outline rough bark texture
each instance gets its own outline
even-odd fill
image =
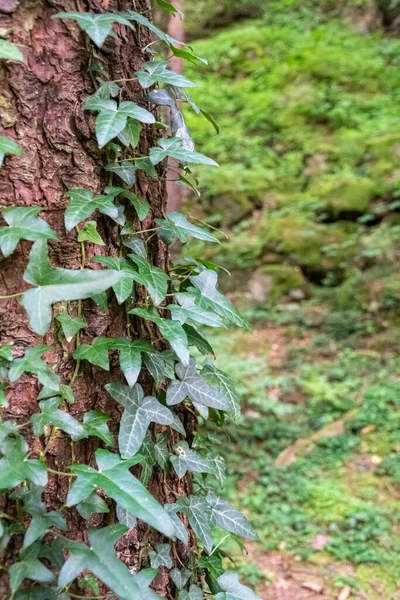
[[[150,17],[150,0],[0,0],[0,31],[6,31],[9,40],[22,45],[26,63],[4,63],[0,65],[0,132],[18,141],[25,151],[22,157],[7,157],[0,174],[0,207],[35,205],[43,207],[42,215],[59,234],[61,241],[49,243],[51,260],[54,265],[72,269],[80,268],[81,254],[75,231],[66,234],[63,223],[67,188],[86,188],[100,194],[109,182],[103,167],[107,162],[104,151],[99,151],[93,133],[94,118],[82,110],[83,98],[94,91],[92,78],[86,72],[90,64],[102,64],[111,80],[131,78],[143,61],[142,50],[151,39],[147,30],[140,26],[135,33],[124,27],[114,26],[117,37],[108,39],[101,51],[91,45],[74,22],[51,19],[57,11],[117,11],[133,9]],[[22,356],[27,347],[43,342],[53,346],[45,357],[49,364],[68,384],[76,363],[71,356],[75,345],[62,343],[53,327],[43,340],[30,330],[24,310],[16,299],[0,300],[0,344],[13,343],[15,357]],[[66,408],[78,419],[89,409],[101,410],[113,416],[113,434],[118,430],[118,409],[104,389],[104,384],[121,377],[112,364],[111,374],[84,362],[74,385],[75,404]],[[117,336],[129,334],[143,338],[157,335],[137,322],[127,322],[123,309],[112,299],[108,313],[91,301],[83,301],[83,315],[89,325],[82,337],[82,342],[90,343],[95,336]],[[33,413],[38,412],[37,399],[39,388],[36,378],[25,375],[8,389],[9,408],[4,416],[24,425]],[[33,456],[46,447],[48,465],[63,472],[71,463],[71,440],[61,432],[51,438],[34,438],[29,425],[23,431],[31,441]],[[22,278],[31,243],[22,241],[11,257],[1,260],[0,295],[23,291],[27,287]],[[162,218],[166,197],[164,180],[155,181],[139,173],[137,191],[150,202],[152,210],[142,227],[149,228],[154,217]],[[99,231],[106,244],[105,248],[86,244],[86,267],[101,268],[90,259],[96,254],[118,255],[120,246],[117,227],[107,217],[96,216]],[[144,531],[143,527],[129,532],[118,545],[120,555],[130,567],[147,564],[147,553],[139,550]],[[178,494],[190,491],[190,480],[179,483],[173,479],[163,486],[160,474],[156,474],[150,486],[152,493],[163,502],[173,502]],[[46,502],[49,508],[61,507],[69,484],[65,478],[53,477],[48,485]],[[165,245],[154,236],[149,245],[150,259],[161,268],[168,269],[168,255]],[[92,463],[97,442],[93,438],[75,444],[75,462]],[[68,537],[85,540],[84,526],[75,510],[70,512]],[[143,92],[136,82],[126,82],[123,86],[122,98],[141,102]],[[156,132],[148,126],[142,136],[140,151],[145,154],[155,142]],[[156,580],[155,589],[162,595],[170,596],[167,573],[161,573]],[[109,515],[96,515],[89,525],[106,525],[116,519],[112,510]],[[0,571],[0,598],[8,598],[8,583],[4,571]],[[18,542],[9,549],[5,562],[11,562],[19,549]],[[184,562],[188,551],[178,543],[174,553]],[[181,415],[190,431],[193,425],[190,415]],[[151,381],[145,377],[140,381],[151,393]],[[76,315],[77,303],[70,303],[70,312]],[[162,536],[153,533],[150,542],[160,541]],[[0,507],[13,511],[2,498]],[[56,304],[54,313],[61,309]]]

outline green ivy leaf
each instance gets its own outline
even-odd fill
[[[137,575],[132,574],[128,568],[115,554],[114,547],[116,542],[128,529],[122,525],[113,525],[102,529],[89,529],[88,534],[90,546],[71,540],[64,540],[64,548],[69,551],[69,556],[60,572],[58,582],[59,588],[64,588],[74,580],[84,569],[88,570],[107,586],[122,600],[130,600],[134,597],[141,598],[145,600],[155,600],[160,598],[148,588],[149,582],[144,580]]]
[[[26,532],[22,548],[25,549],[32,545],[36,540],[40,539],[45,535],[46,531],[52,527],[64,531],[67,529],[66,521],[58,511],[52,511],[48,512],[43,512],[39,514],[33,514],[31,522]]]
[[[60,380],[58,375],[52,371],[46,363],[41,359],[41,355],[50,349],[50,346],[43,345],[39,345],[34,347],[26,349],[24,357],[22,358],[15,359],[11,365],[9,373],[9,378],[11,382],[18,380],[24,372],[36,375],[41,384],[54,393],[60,390]]]
[[[196,290],[195,294],[196,304],[203,308],[209,308],[222,317],[250,332],[250,327],[246,320],[236,311],[231,301],[221,294],[217,289],[217,284],[218,276],[216,271],[206,269],[199,274],[189,278]]]
[[[239,395],[236,389],[236,385],[233,379],[226,373],[216,367],[212,363],[207,363],[202,369],[201,374],[206,380],[217,388],[229,401],[229,410],[232,414],[232,420],[237,424],[240,419],[240,412],[241,408]]]
[[[138,316],[153,322],[158,326],[161,334],[169,343],[181,361],[183,365],[189,365],[189,357],[188,342],[185,330],[182,327],[179,323],[171,320],[161,318],[153,306],[153,310],[137,308],[128,312],[131,314],[135,314]]]
[[[100,337],[96,337],[93,341],[92,345],[84,344],[80,344],[73,353],[73,357],[77,360],[82,360],[84,359],[95,365],[100,367],[108,371],[109,369],[109,358],[108,353],[114,342],[113,338]]]
[[[125,191],[123,196],[129,199],[135,210],[137,214],[140,221],[144,220],[148,214],[150,210],[150,206],[148,202],[144,199],[139,197],[135,194],[133,192]]]
[[[67,341],[69,342],[75,337],[76,333],[82,329],[87,327],[87,322],[83,318],[78,316],[74,317],[71,316],[65,311],[57,315],[56,319],[60,324],[64,335]]]
[[[22,561],[12,564],[9,571],[10,579],[10,586],[12,594],[15,593],[25,579],[31,579],[36,581],[45,583],[54,581],[56,576],[37,558],[42,545],[38,543],[31,546],[20,554]]]
[[[72,404],[74,403],[74,397],[72,389],[69,385],[64,384],[60,384],[58,392],[50,389],[49,387],[43,386],[38,395],[37,400],[46,399],[59,395],[64,402],[64,400]]]
[[[129,471],[130,466],[142,458],[138,456],[124,462],[119,455],[103,450],[97,450],[95,454],[99,470],[98,471],[86,465],[75,465],[71,468],[78,476],[68,493],[67,506],[72,506],[84,500],[92,493],[94,488],[100,488],[123,508],[136,517],[141,519],[165,535],[171,537],[175,535],[175,526],[164,509],[151,495],[148,491]]]
[[[53,18],[70,19],[76,20],[79,26],[91,39],[99,48],[103,45],[105,40],[112,32],[112,27],[115,22],[125,25],[131,29],[134,30],[133,26],[124,16],[113,13],[98,14],[87,12],[62,12],[55,14]]]
[[[125,161],[118,163],[111,163],[106,165],[105,169],[109,172],[111,172],[117,175],[128,185],[130,186],[134,185],[136,177],[136,173],[137,169],[130,161]]]
[[[74,189],[68,190],[67,194],[71,199],[66,209],[64,217],[66,231],[70,231],[83,220],[91,216],[96,209],[113,219],[117,224],[122,225],[125,223],[124,210],[123,206],[116,206],[113,201],[123,190],[123,188],[109,188],[109,192],[105,195],[94,195],[92,191],[83,189]]]
[[[170,45],[178,44],[182,45],[182,42],[176,40],[157,27],[148,19],[142,15],[134,11],[128,11],[127,16],[141,25],[146,27],[153,33],[167,44]],[[173,10],[176,12],[176,9]]]
[[[150,551],[149,554],[150,562],[152,568],[157,569],[162,566],[164,566],[168,568],[172,568],[173,562],[170,554],[171,550],[170,544],[156,544],[155,551]]]
[[[134,278],[136,282],[145,287],[148,291],[153,302],[157,305],[161,304],[165,297],[168,289],[168,285],[169,277],[163,270],[151,264],[147,260],[136,254],[128,254],[129,258],[136,264],[138,271]]]
[[[100,101],[87,101],[84,107],[97,107],[93,109],[98,111],[98,107],[102,105],[100,112],[96,119],[96,137],[100,148],[104,147],[107,143],[124,131],[127,125],[128,117],[144,123],[151,124],[155,123],[155,118],[150,112],[131,101],[124,101],[118,106],[114,100]]]
[[[140,134],[142,130],[142,126],[140,122],[136,120],[132,119],[128,117],[126,126],[122,132],[118,135],[118,139],[126,146],[132,146],[132,148],[136,148],[139,142]]]
[[[175,6],[174,6],[169,2],[165,0],[156,0],[156,2],[160,7],[173,14],[177,13],[181,12],[177,10]]]
[[[144,88],[148,88],[157,82],[176,86],[177,87],[188,87],[190,88],[199,87],[182,75],[174,72],[167,69],[168,63],[167,61],[154,60],[152,61],[143,62],[143,67],[146,71],[140,71],[134,72],[140,85]]]
[[[221,556],[216,553],[209,556],[203,556],[199,561],[199,567],[208,570],[215,578],[219,576],[224,572],[224,568],[223,568]]]
[[[183,327],[187,335],[189,345],[195,346],[203,355],[210,355],[215,356],[215,352],[209,343],[195,327],[186,323]]]
[[[92,270],[87,269],[73,270],[52,267],[49,262],[47,251],[47,243],[42,239],[33,244],[30,254],[28,266],[24,274],[24,280],[29,283],[38,286],[34,289],[30,289],[23,294],[21,303],[27,311],[30,325],[36,333],[44,335],[50,327],[52,314],[51,307],[54,302],[83,299],[89,298],[93,295],[104,291],[113,286],[122,278],[122,274],[116,271]]]
[[[83,242],[87,241],[104,247],[105,244],[97,230],[97,225],[96,221],[87,221],[84,226],[84,229],[79,230],[77,238],[78,242]]]
[[[158,140],[158,147],[151,148],[149,153],[150,159],[153,165],[156,165],[166,158],[169,157],[173,158],[178,161],[187,164],[197,164],[218,167],[219,165],[212,159],[200,153],[186,149],[182,144],[182,139],[178,137],[174,138],[163,138]]]
[[[58,239],[56,232],[43,220],[36,215],[43,209],[40,207],[11,207],[2,211],[2,215],[8,225],[0,228],[0,249],[5,257],[9,256],[15,249],[18,243],[22,239],[33,241],[44,239]]]
[[[24,61],[23,55],[19,48],[14,44],[6,40],[0,39],[0,59],[5,60]]]
[[[189,589],[189,591],[185,590],[180,590],[178,597],[178,600],[203,600],[203,594],[202,589],[195,585],[191,585]]]
[[[179,321],[183,326],[188,320],[212,327],[224,327],[222,319],[213,312],[201,308],[195,305],[195,300],[191,294],[181,293],[177,293],[175,296],[181,306],[172,303],[167,307],[171,313],[171,319]]]
[[[197,372],[195,359],[191,359],[188,368],[181,363],[176,366],[176,373],[181,381],[172,381],[168,387],[167,392],[167,405],[171,406],[182,402],[187,396],[194,402],[210,408],[221,410],[227,410],[229,406],[228,400],[216,389],[208,384]]]
[[[107,503],[96,492],[92,492],[86,499],[81,502],[77,504],[76,508],[81,517],[87,520],[93,513],[100,513],[102,514],[109,513],[109,509]]]
[[[215,599],[218,600],[261,600],[249,587],[240,584],[237,573],[231,571],[227,571],[218,577],[217,582],[222,591],[216,594]]]
[[[178,590],[181,590],[186,584],[193,572],[185,568],[181,570],[175,568],[170,571],[169,576],[170,578],[173,582]]]
[[[141,156],[136,159],[135,160],[135,165],[139,171],[140,170],[141,170],[145,172],[147,176],[153,179],[158,179],[158,174],[154,166],[150,160],[150,158],[146,156]]]
[[[68,413],[59,409],[61,401],[60,397],[54,397],[40,402],[39,407],[41,411],[40,414],[35,414],[31,416],[31,420],[33,427],[34,434],[37,436],[42,435],[46,426],[54,426],[69,434],[74,441],[86,436],[85,427],[71,415]]]
[[[110,416],[102,412],[94,410],[92,410],[85,413],[83,417],[83,421],[85,433],[85,437],[88,436],[97,437],[101,439],[106,445],[110,446],[114,446],[114,439],[109,429],[107,424],[110,419]]]
[[[166,212],[165,219],[155,219],[155,221],[160,228],[160,235],[165,231],[172,235],[174,238],[176,237],[183,243],[187,242],[189,237],[211,242],[220,243],[220,241],[212,234],[193,224],[187,220],[186,216],[178,212]]]
[[[31,481],[38,486],[43,487],[47,485],[47,471],[45,465],[37,459],[27,459],[28,447],[21,435],[14,438],[8,437],[3,441],[1,451],[3,455],[0,461],[0,470],[1,474],[0,483],[0,489],[4,490],[12,488],[18,485],[24,481]]]
[[[136,271],[132,265],[126,259],[106,256],[95,256],[93,261],[104,265],[113,270],[121,272],[121,278],[113,287],[118,303],[121,304],[127,300],[134,292],[133,282]]]
[[[204,456],[194,450],[190,449],[186,442],[179,442],[173,446],[177,456],[171,456],[170,460],[178,477],[180,478],[184,477],[187,471],[199,473],[214,473],[214,465],[212,457],[208,456]]]
[[[176,537],[186,545],[188,544],[189,540],[188,533],[182,520],[178,517],[177,512],[181,510],[177,503],[172,504],[165,504],[164,508],[169,515],[175,526],[175,533]]]
[[[180,506],[182,511],[188,516],[189,522],[195,534],[202,543],[208,552],[210,552],[213,546],[213,539],[210,524],[210,514],[211,510],[204,499],[198,496],[192,495],[187,498],[179,498],[178,503]]]
[[[0,136],[0,169],[3,164],[5,154],[20,156],[24,153],[23,152],[21,146],[16,142],[12,139],[4,136]]]
[[[149,426],[152,422],[165,425],[172,425],[173,419],[171,411],[161,404],[154,398],[149,396],[145,397],[141,386],[137,383],[133,388],[117,383],[112,384],[107,384],[105,388],[115,401],[122,405],[125,409],[120,422],[119,441],[119,449],[123,458],[129,458],[136,454],[140,448],[145,438]]]
[[[252,540],[259,539],[254,529],[242,513],[230,505],[225,501],[210,493],[206,499],[207,505],[211,508],[210,521],[212,525],[218,526],[230,532],[240,536],[246,539]]]
[[[152,345],[145,341],[141,340],[136,340],[132,341],[125,338],[119,338],[114,341],[112,348],[119,351],[121,369],[128,383],[129,387],[133,387],[137,380],[141,369],[142,363],[141,357],[142,353],[146,352],[150,353],[154,351]]]

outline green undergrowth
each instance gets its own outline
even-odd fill
[[[398,457],[400,446],[400,359],[389,350],[384,354],[369,350],[365,341],[357,347],[348,348],[346,343],[330,338],[330,347],[325,346],[323,353],[318,343],[318,331],[304,325],[277,325],[271,322],[256,323],[253,337],[239,333],[228,333],[216,336],[212,341],[219,357],[219,365],[235,377],[240,373],[242,383],[239,388],[243,409],[242,421],[238,431],[226,423],[224,434],[219,433],[223,452],[229,457],[227,498],[234,499],[246,514],[251,514],[260,536],[257,552],[281,551],[320,567],[329,587],[341,582],[343,574],[352,571],[351,588],[365,592],[369,599],[391,598],[396,588],[396,573],[400,567],[398,525],[400,514],[400,464]],[[255,585],[268,585],[272,575],[257,565],[257,560],[240,557],[234,544],[225,542],[227,549],[233,552],[245,577]],[[278,466],[275,461],[288,447],[292,452],[292,463]],[[317,550],[313,548],[317,536],[326,536],[324,548]],[[327,564],[333,568],[326,576]]]

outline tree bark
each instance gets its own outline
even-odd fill
[[[73,20],[52,19],[52,15],[60,11],[117,12],[133,8],[148,17],[152,16],[150,0],[120,0],[0,0],[0,31],[6,31],[8,40],[22,45],[25,63],[0,63],[0,133],[14,138],[24,149],[23,157],[7,157],[0,173],[0,206],[43,206],[41,215],[59,235],[60,241],[49,243],[51,263],[71,270],[80,268],[82,257],[75,231],[65,233],[63,221],[67,189],[85,188],[101,194],[109,181],[103,166],[108,162],[106,152],[99,150],[94,135],[94,118],[81,109],[85,97],[94,92],[93,77],[87,70],[89,65],[102,64],[110,80],[131,79],[144,60],[143,49],[151,40],[148,30],[138,25],[134,33],[124,26],[114,25],[115,37],[109,37],[101,51],[91,44]],[[0,345],[13,344],[13,357],[22,357],[26,348],[42,342],[52,346],[44,358],[61,377],[64,384],[71,381],[75,366],[72,356],[74,343],[61,342],[54,326],[44,338],[37,336],[29,327],[24,309],[15,298],[0,301]],[[111,374],[84,362],[73,386],[75,403],[64,408],[79,420],[87,410],[96,409],[112,415],[110,426],[114,434],[118,431],[119,410],[104,389],[105,384],[121,377],[112,358]],[[149,338],[149,331],[138,322],[128,321],[123,309],[112,299],[108,313],[90,300],[82,302],[83,315],[88,324],[81,341],[88,344],[97,336],[115,337],[131,333],[132,337]],[[98,444],[94,438],[76,443],[72,450],[69,437],[58,431],[55,436],[35,438],[29,424],[23,430],[31,444],[33,458],[46,449],[47,465],[62,472],[73,462],[93,464],[93,454]],[[37,397],[39,388],[36,378],[25,374],[7,389],[9,407],[3,416],[23,426],[38,409]],[[1,260],[0,295],[12,294],[27,289],[22,279],[31,243],[22,241],[11,257]],[[151,204],[151,213],[141,225],[143,229],[153,227],[153,218],[162,218],[166,202],[165,180],[151,180],[139,171],[136,191]],[[85,267],[100,268],[92,259],[95,254],[119,256],[120,244],[117,225],[101,215],[96,217],[98,229],[106,244],[104,248],[87,243]],[[118,544],[117,551],[129,567],[148,566],[147,553],[140,549],[146,527],[132,529]],[[149,486],[152,493],[162,502],[174,502],[177,495],[190,493],[191,479],[179,482],[171,476],[166,487],[157,471]],[[53,475],[46,491],[46,504],[50,510],[64,504],[69,481]],[[149,260],[162,269],[168,270],[168,253],[165,244],[155,236],[149,244]],[[68,516],[69,538],[86,541],[85,528],[76,511],[71,509]],[[143,103],[143,92],[137,82],[122,82],[122,99]],[[154,129],[146,127],[141,137],[140,150],[144,155],[156,142]],[[155,591],[170,598],[167,572],[162,570],[155,582]],[[106,515],[94,515],[87,526],[107,525],[115,521],[115,510]],[[4,563],[14,561],[22,540],[14,535],[15,542],[8,548]],[[7,574],[0,570],[0,599],[9,597]],[[189,549],[178,543],[174,548],[174,556],[186,564]],[[152,381],[143,374],[140,381],[147,393],[151,392]],[[152,531],[148,544],[162,541],[162,536]],[[191,415],[181,415],[190,431],[194,426]],[[0,509],[14,510],[3,497],[0,501]],[[69,303],[70,314],[76,314],[78,303]],[[56,304],[53,313],[60,312]]]

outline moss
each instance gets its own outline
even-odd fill
[[[329,210],[336,216],[343,212],[352,213],[364,213],[368,211],[369,205],[372,198],[378,193],[378,186],[373,180],[352,175],[340,174],[340,176],[335,176],[319,180],[309,188],[310,193],[318,198],[325,206]]]
[[[269,301],[275,302],[287,295],[294,290],[300,290],[305,293],[307,293],[309,286],[300,269],[294,266],[279,264],[274,264],[270,265],[265,265],[261,267],[256,271],[255,276],[264,275],[271,279],[271,286],[268,295]]]
[[[398,589],[398,570],[399,566],[375,565],[367,564],[369,565],[361,565],[357,567],[356,576],[360,588],[366,593],[369,600],[380,600],[394,598],[394,595]]]
[[[4,96],[0,96],[0,121],[4,128],[12,127],[16,121],[16,117],[13,113],[13,109],[11,104],[8,99]]]

